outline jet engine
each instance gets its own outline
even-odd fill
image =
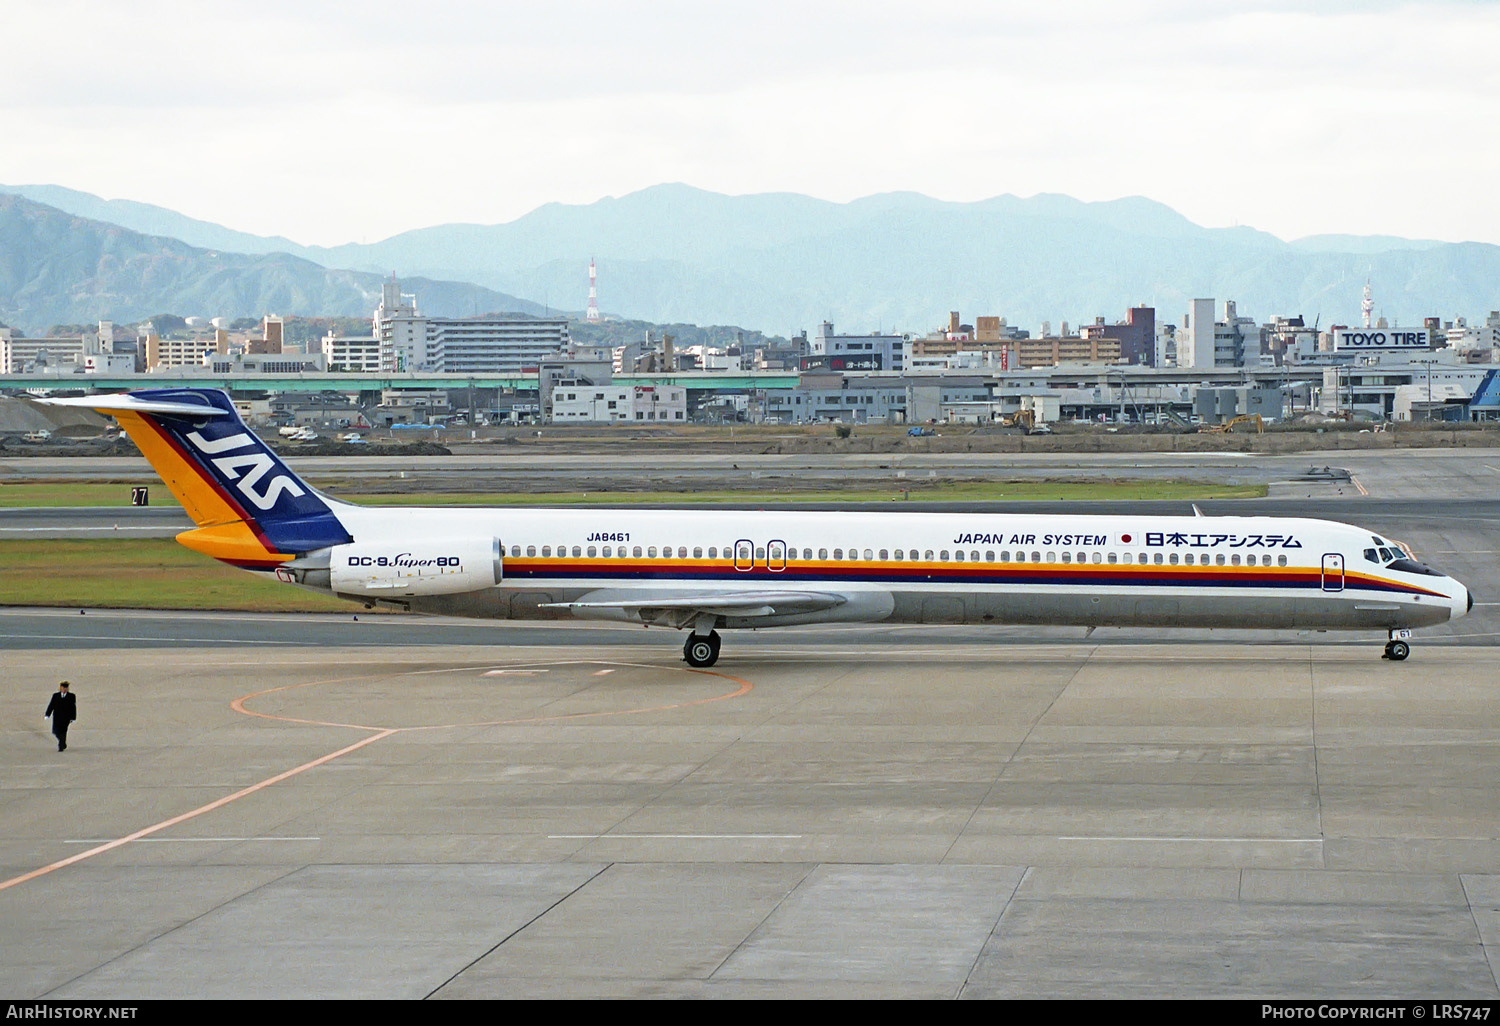
[[[498,538],[463,538],[459,537],[410,543],[375,541],[350,543],[329,549],[329,585],[334,593],[380,599],[457,594],[496,587],[502,579],[502,546]]]

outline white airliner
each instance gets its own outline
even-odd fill
[[[1473,605],[1464,585],[1416,561],[1369,530],[1334,522],[1294,518],[576,509],[380,508],[346,504],[312,490],[244,426],[225,392],[210,389],[170,388],[46,401],[95,409],[116,417],[198,526],[177,536],[181,544],[233,565],[359,601],[425,613],[517,620],[576,618],[660,625],[689,630],[683,656],[694,668],[714,665],[723,629],[844,622],[1387,630],[1386,659],[1406,659],[1411,630],[1463,616]]]

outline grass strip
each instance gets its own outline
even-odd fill
[[[170,539],[0,541],[0,605],[51,606],[90,608],[149,608],[173,610],[221,610],[267,612],[354,612],[361,606],[231,567],[185,548]]]

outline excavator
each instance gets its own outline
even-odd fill
[[[1200,428],[1200,433],[1209,433],[1213,434],[1226,433],[1231,433],[1236,425],[1254,423],[1257,433],[1263,433],[1264,425],[1262,416],[1257,413],[1237,416],[1223,423],[1214,425],[1205,425]]]

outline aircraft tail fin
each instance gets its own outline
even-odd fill
[[[89,407],[115,417],[198,527],[177,537],[182,545],[245,568],[267,569],[307,552],[352,540],[329,503],[288,468],[272,450],[246,427],[225,391],[200,388],[165,388],[121,394],[41,400],[47,404]]]

